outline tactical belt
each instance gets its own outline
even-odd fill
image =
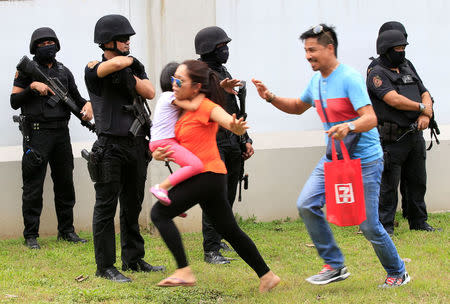
[[[392,135],[401,135],[408,131],[409,129],[410,128],[405,128],[397,126],[397,128],[395,134]],[[383,123],[377,126],[379,132],[381,132],[381,128],[383,127]]]
[[[32,130],[47,129],[56,129],[63,128],[68,126],[68,120],[62,120],[58,121],[40,122],[30,122],[29,124]]]
[[[119,136],[107,134],[100,134],[98,139],[103,141],[107,144],[119,144],[124,145],[135,146],[141,144],[142,144],[142,142],[145,137],[143,136]]]
[[[410,133],[415,130],[410,128],[412,127],[401,127],[398,125],[394,123],[388,122],[381,122],[377,127],[378,130],[383,143],[391,143],[397,141],[401,138],[405,136],[407,134],[413,134],[417,132]]]

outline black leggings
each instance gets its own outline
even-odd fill
[[[257,273],[258,277],[262,276],[270,270],[264,261],[254,243],[239,227],[235,219],[231,208],[227,200],[226,181],[226,175],[210,172],[206,172],[195,176],[177,185],[169,191],[169,196],[172,202],[170,206],[165,206],[159,203],[154,204],[151,213],[151,219],[159,231],[161,236],[174,256],[177,263],[178,268],[182,268],[188,265],[180,234],[172,219],[176,216],[189,209],[198,203],[211,221],[215,228],[231,245],[243,260]]]

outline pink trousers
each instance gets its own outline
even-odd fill
[[[178,164],[181,168],[176,171],[168,177],[171,184],[173,186],[189,178],[202,172],[204,167],[202,161],[195,155],[190,151],[179,144],[175,138],[169,138],[150,142],[149,147],[152,152],[159,147],[165,147],[168,145],[170,145],[169,151],[175,151],[170,157],[175,159],[174,162]]]

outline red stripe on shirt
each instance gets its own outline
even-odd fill
[[[327,108],[325,109],[328,119],[331,123],[344,121],[353,119],[360,116],[358,114],[355,110],[349,99],[350,98],[334,98],[332,99],[327,99]],[[322,122],[325,123],[326,121],[324,117],[320,100],[315,100],[316,109],[320,117]]]

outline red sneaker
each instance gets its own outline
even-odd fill
[[[404,274],[400,275],[389,275],[387,276],[385,281],[384,284],[383,284],[378,287],[382,288],[386,288],[397,287],[404,285],[406,285],[409,281],[410,283],[410,277],[408,273],[406,271]]]

